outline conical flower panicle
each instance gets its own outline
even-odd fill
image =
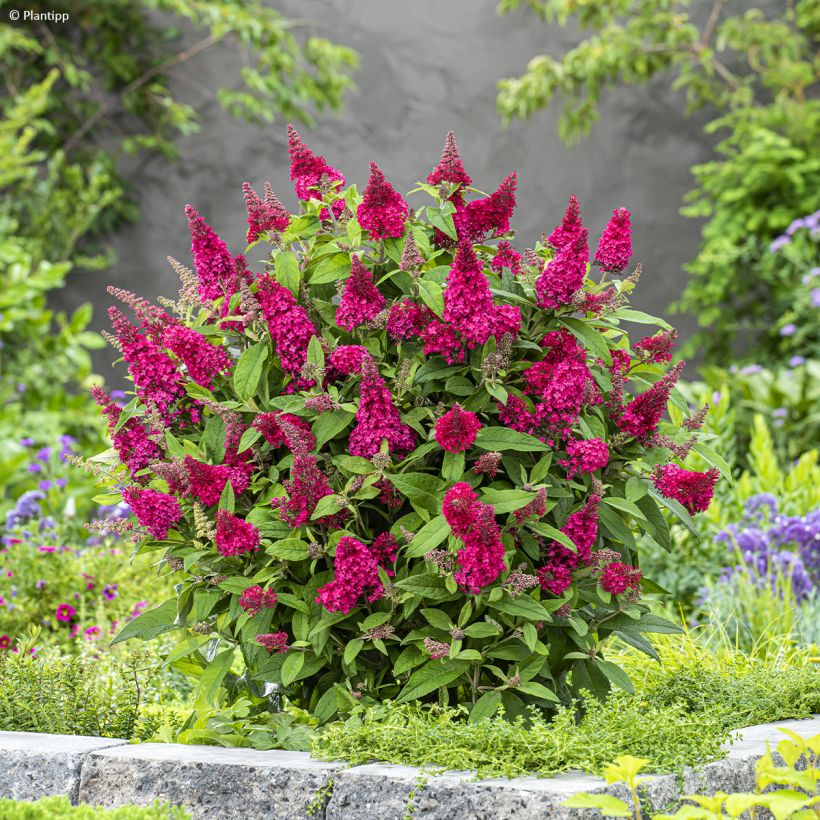
[[[446,136],[444,148],[438,165],[428,174],[427,179],[428,185],[438,185],[444,182],[458,184],[464,187],[472,184],[472,178],[467,174],[455,140],[454,134],[451,130]],[[460,190],[454,195],[460,198],[463,194]]]
[[[288,226],[290,217],[283,205],[276,197],[269,183],[265,182],[265,199],[260,198],[247,182],[243,182],[243,189],[248,215],[247,221],[248,225],[247,238],[247,243],[254,243],[262,233],[279,232],[286,230]]]
[[[556,250],[560,250],[574,240],[575,240],[583,228],[580,206],[577,198],[573,193],[570,197],[565,213],[559,226],[555,228],[548,238],[548,243]]]
[[[351,273],[345,283],[336,317],[338,326],[350,331],[374,319],[385,307],[385,299],[373,282],[373,275],[362,263],[358,255],[351,256]]]
[[[467,204],[461,224],[467,230],[469,241],[474,242],[481,242],[491,230],[494,236],[500,236],[510,231],[510,220],[516,204],[517,173],[513,172],[505,179],[494,193],[487,197],[472,201]]]
[[[593,260],[605,271],[616,273],[621,273],[628,265],[632,254],[630,210],[622,207],[615,210],[612,217],[607,224],[600,239]]]
[[[339,183],[340,188],[345,185],[346,181],[342,173],[332,166],[328,164],[323,156],[314,154],[304,143],[296,130],[292,125],[288,125],[288,132],[289,154],[291,162],[290,171],[290,177],[294,184],[294,189],[297,197],[302,200],[321,199],[321,194],[317,189],[324,176],[329,183]],[[343,200],[338,200],[333,203],[334,214],[338,217],[344,208]],[[327,209],[322,212],[322,218],[328,218]]]
[[[383,173],[376,163],[370,162],[370,177],[363,195],[363,200],[357,210],[357,218],[362,228],[368,231],[373,239],[381,239],[389,237],[398,238],[404,234],[404,225],[408,215],[409,207],[402,197],[385,178]]]
[[[581,288],[586,275],[589,253],[587,241],[588,233],[586,228],[581,228],[575,237],[562,248],[546,266],[536,283],[537,303],[539,307],[553,309],[571,305],[576,295]]]

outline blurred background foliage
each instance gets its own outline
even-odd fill
[[[599,116],[599,105],[605,94],[619,84],[635,85],[663,79],[682,92],[680,98],[688,113],[703,109],[710,118],[705,130],[719,140],[714,147],[715,159],[692,168],[697,186],[687,195],[684,215],[704,219],[701,247],[687,267],[690,278],[676,309],[696,312],[703,330],[688,346],[719,362],[730,348],[766,364],[778,364],[786,349],[777,330],[792,320],[784,317],[797,307],[793,285],[810,270],[809,256],[796,260],[770,254],[770,244],[795,221],[817,211],[820,182],[820,157],[816,150],[820,124],[820,63],[817,46],[820,35],[820,5],[814,0],[763,4],[760,8],[718,0],[696,4],[687,0],[590,0],[501,0],[501,13],[525,9],[547,23],[574,24],[592,32],[567,54],[533,56],[522,75],[499,81],[498,108],[505,120],[528,117],[544,107],[563,103],[558,132],[569,143],[585,135]],[[817,355],[816,323],[810,340]],[[817,265],[817,236],[810,251]]]

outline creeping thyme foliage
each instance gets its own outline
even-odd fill
[[[192,206],[187,208],[195,276],[183,270],[183,295],[174,315],[124,291],[111,291],[136,317],[111,308],[115,341],[134,384],[134,398],[122,409],[98,394],[115,446],[95,461],[99,475],[134,511],[141,548],[178,575],[177,595],[126,626],[116,640],[181,631],[173,656],[191,674],[201,674],[203,698],[215,706],[220,688],[258,704],[265,686],[276,685],[296,704],[328,722],[349,700],[465,703],[473,716],[522,715],[531,703],[548,710],[590,691],[597,697],[630,683],[603,648],[613,634],[651,654],[645,634],[677,629],[651,612],[641,595],[655,588],[638,567],[636,531],[668,548],[669,530],[662,508],[693,528],[690,514],[707,507],[716,470],[668,479],[677,455],[693,443],[698,424],[665,421],[668,401],[685,406],[675,388],[683,363],[667,369],[671,341],[667,324],[625,307],[638,276],[627,272],[632,246],[630,213],[622,207],[591,234],[574,196],[559,227],[531,248],[515,250],[510,223],[519,178],[512,172],[489,197],[475,191],[450,134],[440,162],[412,194],[413,208],[373,164],[363,198],[339,170],[309,148],[292,126],[287,134],[298,212],[288,213],[268,185],[264,199],[246,186],[250,248],[236,254]],[[667,330],[633,351],[623,322],[638,320]]]

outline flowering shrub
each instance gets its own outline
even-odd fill
[[[603,695],[613,683],[629,688],[628,677],[601,650],[612,634],[652,654],[644,633],[677,629],[649,612],[640,595],[658,588],[642,577],[635,548],[637,530],[668,546],[669,528],[662,507],[692,528],[690,513],[707,507],[716,473],[675,471],[667,465],[695,445],[704,457],[720,458],[693,434],[703,413],[675,426],[663,420],[668,400],[687,408],[674,388],[683,363],[664,373],[674,332],[663,322],[625,306],[640,270],[626,276],[631,244],[629,212],[618,208],[594,250],[574,196],[559,227],[531,249],[515,250],[509,226],[518,179],[513,172],[490,196],[476,196],[451,133],[440,162],[413,193],[429,197],[413,210],[374,163],[363,195],[322,157],[314,154],[290,128],[291,177],[301,207],[289,215],[268,185],[262,197],[246,186],[250,248],[236,256],[193,208],[187,209],[195,271],[171,260],[183,283],[179,301],[157,307],[125,291],[110,291],[135,312],[137,324],[112,307],[113,337],[133,380],[135,396],[122,410],[97,391],[115,447],[90,465],[134,510],[139,548],[185,576],[176,596],[124,627],[117,640],[186,628],[172,655],[190,671],[201,670],[204,693],[213,699],[221,684],[258,695],[274,683],[326,721],[346,698],[463,701],[478,718],[503,706],[514,715],[528,702],[547,707],[584,689]],[[631,350],[623,321],[662,326]],[[605,269],[599,283],[592,278],[596,263]]]
[[[64,462],[71,457],[73,439],[62,435],[54,447],[37,447],[31,439],[23,439],[22,444],[29,453],[28,471],[37,481],[36,487],[21,494],[3,518],[3,532],[0,541],[0,651],[16,651],[16,644],[32,626],[40,627],[43,644],[68,647],[78,641],[107,645],[121,624],[137,616],[157,597],[164,597],[166,590],[147,587],[142,581],[150,562],[142,557],[133,567],[128,564],[129,547],[117,538],[116,530],[128,525],[129,509],[123,504],[98,507],[98,525],[111,534],[90,531],[85,528],[86,511],[78,509],[77,493],[67,478],[69,469]]]

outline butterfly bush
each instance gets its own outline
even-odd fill
[[[612,684],[629,686],[625,673],[606,658],[606,641],[612,634],[651,654],[645,633],[675,630],[641,599],[659,588],[643,576],[635,543],[640,532],[668,548],[670,516],[693,526],[690,516],[708,507],[718,471],[691,472],[678,463],[698,441],[702,411],[679,427],[664,419],[668,401],[689,412],[675,386],[684,363],[668,369],[675,333],[666,323],[627,306],[641,269],[630,272],[631,213],[619,206],[604,226],[586,226],[574,195],[559,225],[530,247],[516,247],[511,224],[519,181],[513,172],[488,196],[475,191],[451,133],[439,162],[408,195],[398,193],[381,167],[372,163],[363,194],[289,128],[290,173],[299,205],[289,213],[267,182],[261,195],[245,184],[249,247],[236,254],[193,207],[187,207],[193,268],[170,260],[182,283],[179,298],[152,305],[127,291],[110,290],[125,307],[111,309],[112,335],[133,383],[133,398],[123,408],[96,390],[114,448],[91,461],[98,476],[132,509],[141,547],[179,580],[175,596],[125,626],[117,639],[182,630],[173,658],[202,673],[210,698],[220,685],[257,695],[273,683],[325,721],[354,699],[438,699],[467,704],[477,717],[566,701],[585,688],[603,696]],[[630,348],[629,325],[660,327]]]

